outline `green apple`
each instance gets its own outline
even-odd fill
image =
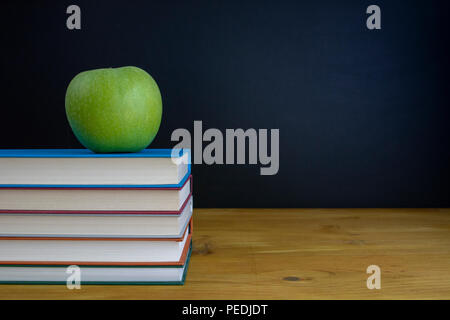
[[[98,69],[82,72],[75,76],[70,83],[66,91],[65,104],[66,114],[70,125],[75,135],[82,145],[91,150],[98,153],[129,152],[137,152],[147,147],[154,139],[159,129],[162,115],[162,101],[159,89],[155,81],[147,72],[137,67],[127,66],[128,67]]]

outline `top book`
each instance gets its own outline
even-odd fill
[[[126,153],[98,154],[86,149],[11,149],[9,150],[0,150],[0,187],[35,187],[39,188],[64,187],[71,187],[76,188],[80,187],[101,188],[107,187],[126,188],[180,188],[190,175],[190,150],[180,149],[146,149],[137,153]]]

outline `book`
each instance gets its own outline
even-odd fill
[[[131,153],[98,154],[86,149],[11,149],[9,150],[0,150],[0,187],[44,187],[72,188],[83,187],[118,187],[129,188],[133,187],[140,188],[181,187],[190,175],[190,157],[189,150],[183,149],[172,150],[168,149],[145,149],[140,152]]]
[[[25,238],[0,238],[0,265],[147,265],[183,265],[191,240],[192,222],[186,228],[181,238],[174,238],[149,239],[141,238],[75,238],[53,239],[23,237]]]
[[[0,283],[49,284],[65,284],[68,279],[67,266],[80,267],[82,284],[184,284],[192,245],[193,207],[190,150],[148,149],[138,153],[96,154],[84,149],[21,150],[0,150]]]
[[[101,213],[148,214],[152,213],[159,214],[169,214],[178,215],[187,201],[192,191],[192,179],[190,176],[180,187],[163,187],[157,188],[151,187],[131,188],[94,188],[90,187],[76,188],[33,188],[27,187],[20,188],[0,187],[0,215],[3,213],[45,213],[49,214],[58,213],[75,214],[84,213],[102,214]]]
[[[193,199],[190,195],[178,212],[166,212],[162,211],[144,212],[128,212],[104,211],[100,213],[90,212],[78,212],[62,213],[55,211],[57,213],[28,212],[30,213],[0,213],[0,238],[5,237],[13,238],[18,237],[65,238],[134,238],[177,238],[181,237],[192,216],[193,210]]]
[[[79,265],[80,271],[80,285],[180,285],[184,284],[191,254],[191,246],[190,244],[184,264],[180,265],[168,265],[150,266],[130,265],[126,266],[96,265]],[[9,265],[5,264],[0,266],[0,284],[66,284],[69,276],[67,272],[68,265]]]

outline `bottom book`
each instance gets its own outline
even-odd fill
[[[188,253],[184,265],[166,265],[144,266],[139,265],[129,266],[105,265],[83,265],[79,266],[78,280],[81,285],[183,285],[185,280],[192,249],[192,244],[190,244]],[[69,266],[59,265],[6,265],[0,265],[0,284],[67,284],[70,276],[72,280],[75,280],[71,276],[74,272],[69,270]]]

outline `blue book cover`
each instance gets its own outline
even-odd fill
[[[95,153],[87,149],[0,149],[0,188],[25,188],[29,187],[40,188],[147,188],[181,188],[190,176],[191,168],[190,153],[190,149],[145,149],[139,152],[133,153]],[[56,164],[50,171],[47,167],[41,165],[42,161],[27,162],[21,167],[24,158],[29,160],[38,159],[74,159],[73,166],[68,166],[65,164],[65,168],[76,170],[76,159],[125,159],[168,158],[166,159],[181,158],[187,155],[187,160],[186,171],[181,179],[167,183],[162,182],[157,179],[159,183],[141,183],[140,181],[123,183],[65,183],[33,183],[39,179],[33,176],[46,170],[56,175],[53,178],[54,181],[64,180],[65,171],[62,166],[59,172]],[[123,165],[111,173],[127,170],[127,166]],[[79,170],[79,174],[88,175],[83,170]],[[40,178],[42,180],[47,180],[42,178],[45,173],[41,173]],[[95,176],[97,172],[92,172],[91,176]],[[151,174],[147,176],[152,180]],[[23,182],[28,180],[34,182]],[[149,169],[150,164],[145,168]],[[96,168],[102,169],[101,166]]]

